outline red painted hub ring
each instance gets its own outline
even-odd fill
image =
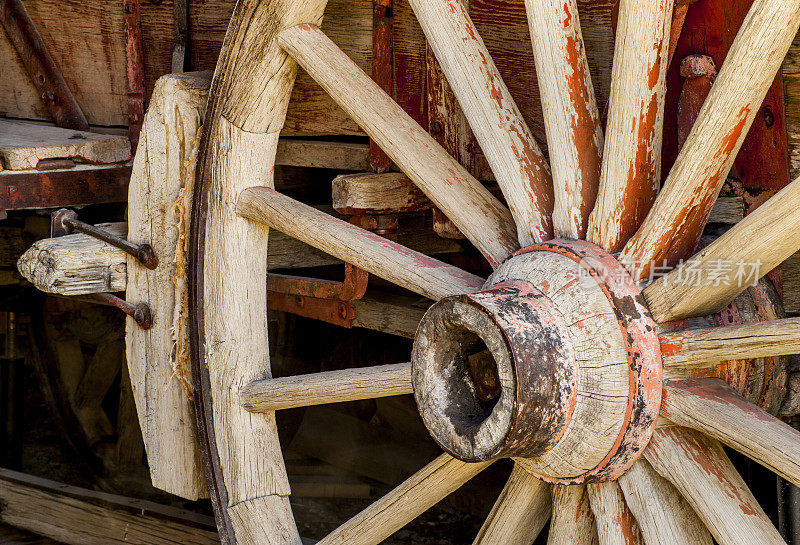
[[[619,261],[599,247],[587,241],[557,239],[520,249],[515,255],[540,251],[553,252],[569,258],[581,266],[598,284],[602,289],[615,312],[627,350],[629,369],[629,393],[627,410],[621,431],[610,452],[596,467],[583,475],[574,478],[562,479],[540,476],[545,481],[562,484],[571,484],[600,482],[618,479],[637,459],[648,444],[655,429],[660,409],[662,390],[662,359],[655,323],[636,283]]]

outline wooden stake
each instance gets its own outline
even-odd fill
[[[673,0],[622,0],[619,5],[616,33],[616,40],[603,161],[597,202],[590,218],[588,238],[608,251],[616,253],[635,232],[645,218],[656,196],[659,186],[667,62],[670,28],[673,12]]]
[[[674,423],[701,431],[737,450],[796,485],[800,485],[800,432],[743,398],[722,380],[714,378],[703,378],[665,383],[661,414]]]
[[[644,458],[640,458],[618,481],[625,496],[626,503],[635,517],[647,545],[713,545],[712,536],[694,511],[670,483],[658,475]]]
[[[258,221],[332,254],[369,272],[424,296],[434,299],[479,290],[484,281],[478,277],[457,268],[403,247],[381,236],[362,229],[310,207],[266,187],[253,187],[242,192],[238,197],[237,212],[243,217]]]
[[[517,232],[520,244],[526,246],[552,238],[553,187],[548,165],[467,12],[460,0],[431,1],[411,0],[410,4],[446,77],[456,96],[508,202],[517,226]]]
[[[800,223],[800,208],[797,204],[800,199],[800,178],[788,185],[699,253],[667,275],[658,279],[644,290],[643,294],[656,321],[663,322],[714,313],[728,305],[733,298],[800,249],[800,238],[786,235],[795,231]]]
[[[463,463],[444,453],[385,496],[365,509],[320,541],[318,545],[369,545],[381,542],[461,486],[488,466],[488,462],[473,464]]]
[[[592,510],[596,520],[599,543],[601,545],[644,545],[643,539],[636,521],[627,506],[620,485],[615,481],[586,485]]]
[[[662,266],[663,259],[673,264],[693,252],[715,200],[782,61],[800,25],[800,0],[755,0],[729,52],[712,89],[652,209],[636,235],[626,244],[620,259],[636,272],[637,279],[647,279],[654,265]],[[606,149],[605,157],[609,156],[610,149]]]
[[[545,124],[555,195],[553,226],[556,237],[585,238],[590,214],[594,206],[599,184],[603,139],[603,133],[582,36],[577,4],[577,0],[525,0]]]
[[[459,228],[481,251],[493,266],[497,266],[519,248],[513,219],[509,211],[454,159],[421,127],[328,38],[316,26],[300,25],[280,32],[280,44],[297,61],[369,135],[409,177]]]
[[[474,541],[474,545],[489,545],[501,543],[505,545],[529,545],[535,540],[550,517],[552,509],[552,502],[549,485],[529,473],[517,464]]]
[[[694,431],[678,428],[657,429],[645,454],[646,459],[659,474],[671,482],[691,505],[720,545],[786,545],[726,455],[717,441],[702,436]]]
[[[692,329],[659,334],[664,368],[673,367],[687,369],[707,369],[715,367],[722,361],[748,359],[800,353],[800,318],[788,318],[724,327]]]
[[[598,535],[594,517],[591,510],[586,485],[554,485],[552,492],[553,501],[552,516],[548,541],[548,545],[598,545]]]
[[[242,389],[241,396],[242,406],[250,412],[263,413],[282,409],[400,395],[413,393],[410,362],[397,364],[322,372],[313,374],[260,380],[253,382]]]

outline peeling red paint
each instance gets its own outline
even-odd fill
[[[566,50],[568,68],[567,73],[567,86],[573,111],[570,116],[571,140],[577,152],[578,166],[575,189],[579,192],[580,198],[575,200],[580,203],[578,223],[575,227],[579,238],[585,238],[587,230],[589,215],[594,207],[598,191],[601,168],[602,149],[599,148],[597,135],[603,134],[597,109],[589,106],[595,103],[584,49],[578,29],[574,33],[567,37]],[[573,190],[567,185],[564,192],[568,193]],[[569,14],[567,3],[564,8]]]

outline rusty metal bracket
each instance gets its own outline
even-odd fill
[[[21,0],[0,0],[0,21],[17,52],[43,102],[50,112],[57,126],[77,130],[89,130],[89,125],[80,107],[77,103],[61,73],[49,52]]]
[[[349,263],[344,264],[344,279],[340,282],[328,280],[277,274],[267,274],[268,304],[269,308],[323,321],[337,325],[350,328],[355,317],[355,310],[350,302],[362,298],[367,288],[369,273]]]
[[[147,268],[152,270],[158,267],[158,258],[152,246],[148,243],[136,244],[112,234],[97,227],[78,220],[76,212],[68,209],[61,209],[53,213],[51,225],[51,236],[55,237],[60,236],[78,231],[103,241],[122,250],[135,258]]]
[[[124,19],[126,40],[127,70],[128,90],[127,89],[128,105],[129,137],[133,154],[136,150],[143,121],[145,106],[144,98],[146,89],[145,82],[144,53],[139,0],[123,0]]]

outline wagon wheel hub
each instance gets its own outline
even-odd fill
[[[616,478],[638,458],[654,429],[660,405],[661,387],[661,356],[655,327],[634,280],[614,257],[593,244],[581,241],[555,241],[526,248],[498,268],[480,292],[444,298],[430,308],[419,326],[412,355],[414,391],[425,424],[438,443],[451,455],[470,463],[504,457],[524,457],[540,477],[553,482],[595,482]]]

